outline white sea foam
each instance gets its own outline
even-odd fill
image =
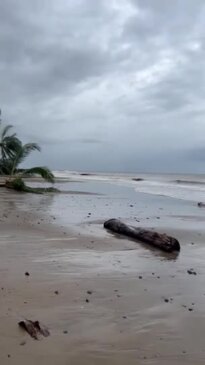
[[[110,183],[128,187],[133,187],[137,193],[138,192],[155,195],[159,195],[196,202],[201,201],[205,202],[205,175],[187,175],[149,174],[110,174],[96,173],[86,175],[82,175],[78,172],[74,171],[65,171],[54,171],[55,176],[61,178],[68,178],[72,180],[87,181],[98,181]],[[142,181],[134,181],[133,178],[142,178]]]

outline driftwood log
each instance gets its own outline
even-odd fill
[[[148,230],[131,226],[129,226],[117,219],[110,219],[104,223],[104,227],[109,230],[115,233],[121,234],[132,238],[142,242],[149,245],[153,246],[164,251],[169,252],[180,251],[180,245],[177,239],[174,238],[165,234],[162,234]]]

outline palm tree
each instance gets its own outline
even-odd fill
[[[39,175],[45,180],[51,183],[54,183],[54,176],[52,172],[46,167],[39,166],[28,169],[18,169],[19,166],[32,151],[41,151],[40,146],[36,143],[28,143],[23,145],[21,141],[17,136],[16,133],[9,133],[14,126],[10,125],[2,126],[1,113],[1,108],[0,111],[0,175],[9,175],[9,178],[6,180],[5,185],[6,187],[14,189],[23,191],[36,192],[40,193],[46,191],[55,191],[58,189],[50,188],[43,189],[39,188],[30,188],[24,183],[23,178],[28,176]]]
[[[8,125],[3,127],[2,126],[0,133],[0,174],[8,174],[10,171],[11,165],[11,161],[14,157],[18,151],[21,145],[21,141],[17,138],[16,133],[10,134],[7,133],[14,127],[12,125]]]
[[[18,167],[32,151],[41,151],[40,146],[36,143],[30,143],[24,144],[20,143],[16,152],[9,160],[11,164],[11,170],[9,178],[6,181],[6,187],[14,189],[19,191],[36,192],[41,193],[45,191],[57,191],[57,189],[51,188],[47,188],[43,189],[39,188],[30,188],[24,183],[23,178],[35,175],[39,175],[45,180],[50,183],[54,183],[54,176],[52,172],[46,167],[39,166],[27,169],[22,169],[21,171]]]

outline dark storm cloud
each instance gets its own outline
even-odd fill
[[[7,71],[3,76],[12,84],[18,96],[23,95],[23,97],[32,97],[38,96],[47,98],[60,92],[64,92],[79,82],[90,77],[94,77],[101,74],[111,67],[110,56],[108,52],[96,47],[88,42],[82,42],[74,41],[75,35],[75,29],[69,29],[69,13],[67,19],[62,17],[63,28],[68,24],[68,34],[65,29],[58,29],[58,23],[60,26],[61,20],[60,15],[55,14],[55,6],[51,7],[47,5],[44,10],[45,17],[42,17],[40,4],[39,7],[39,15],[37,9],[33,15],[32,5],[30,10],[24,1],[16,2],[9,1],[0,3],[0,12],[2,19],[0,26],[1,57],[0,62],[1,69]],[[52,26],[56,26],[56,32],[53,32]],[[49,17],[53,14],[54,18],[52,22]],[[48,21],[48,28],[44,25]],[[41,16],[38,23],[38,15]]]
[[[205,29],[204,25],[205,5],[203,0],[166,1],[162,0],[61,0],[57,1],[51,0],[2,0],[0,4],[0,77],[1,81],[0,98],[5,120],[13,123],[24,141],[33,140],[41,143],[44,153],[34,155],[34,160],[39,159],[55,168],[99,170],[144,170],[166,170],[167,166],[173,170],[203,170],[201,155],[197,149],[205,143],[204,101],[205,89]]]

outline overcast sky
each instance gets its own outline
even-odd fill
[[[25,142],[32,141],[38,142],[42,147],[42,153],[33,155],[31,163],[47,165],[54,169],[113,171],[135,172],[140,171],[205,172],[205,0],[41,0],[0,0],[0,104],[5,122],[13,124],[19,135]]]

